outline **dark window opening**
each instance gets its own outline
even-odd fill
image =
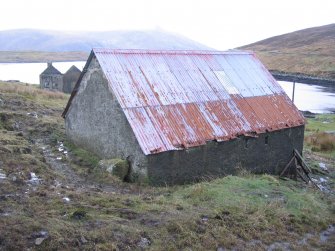
[[[269,135],[265,136],[265,145],[268,145],[269,140],[269,136],[267,136]]]

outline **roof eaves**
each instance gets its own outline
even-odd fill
[[[40,74],[43,75],[48,75],[53,74],[62,75],[62,73],[57,69],[53,66],[51,66],[53,65],[49,66]]]

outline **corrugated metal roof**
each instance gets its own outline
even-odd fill
[[[102,68],[129,122],[144,153],[149,154],[172,150],[176,150],[201,145],[212,140],[222,141],[231,139],[241,135],[246,135],[271,131],[304,124],[304,118],[287,96],[276,81],[260,62],[253,53],[238,51],[219,52],[215,51],[155,51],[94,49],[93,52]]]

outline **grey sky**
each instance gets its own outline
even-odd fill
[[[278,1],[262,0],[232,0],[228,1],[222,0],[155,0],[121,0],[117,1],[111,0],[95,0],[91,1],[81,0],[6,0],[1,3],[0,30],[27,28],[61,30],[84,30],[88,31],[148,29],[158,28],[183,35],[214,48],[224,50],[257,41],[268,37],[285,33],[300,29],[328,24],[335,23],[335,0],[282,0]]]

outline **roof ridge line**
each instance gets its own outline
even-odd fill
[[[244,55],[250,55],[254,53],[250,51],[238,50],[233,49],[225,51],[215,50],[176,50],[152,49],[117,49],[109,48],[98,47],[91,49],[96,53],[101,53],[122,54],[159,54],[190,55]]]

